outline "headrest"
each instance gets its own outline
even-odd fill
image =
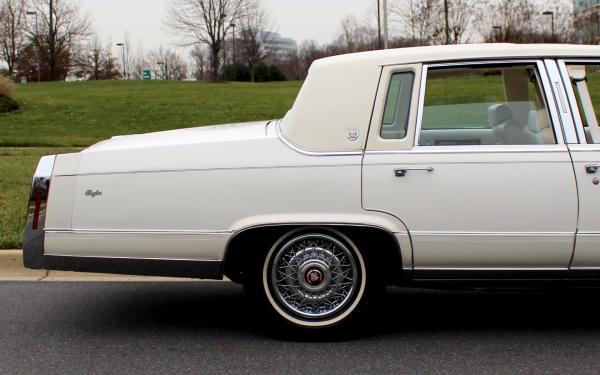
[[[496,104],[489,107],[488,112],[488,121],[491,127],[496,126],[509,120],[513,118],[513,114],[510,108],[505,104]]]

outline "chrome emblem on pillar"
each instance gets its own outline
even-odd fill
[[[359,139],[360,135],[358,130],[354,129],[350,129],[346,131],[346,136],[348,140],[352,141],[356,141]]]

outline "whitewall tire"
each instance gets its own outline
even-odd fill
[[[349,238],[340,232],[332,230],[303,230],[299,229],[288,233],[280,238],[271,248],[264,259],[262,267],[261,288],[270,308],[286,322],[298,327],[316,329],[336,326],[348,320],[359,307],[364,298],[367,279],[367,272],[364,260],[359,250]]]

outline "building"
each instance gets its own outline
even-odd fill
[[[265,31],[263,40],[265,41],[265,45],[266,49],[270,51],[271,56],[278,59],[282,59],[291,54],[296,54],[298,50],[298,43],[294,39],[282,37],[279,33],[269,31]]]

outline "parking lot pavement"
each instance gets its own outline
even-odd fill
[[[362,326],[360,333],[342,336],[332,335],[313,340],[294,337],[271,329],[269,324],[262,324],[244,297],[242,287],[229,283],[194,283],[0,282],[0,374],[112,374],[117,373],[140,374],[314,374],[472,374],[514,374],[518,373],[569,374],[596,374],[600,372],[600,322],[594,303],[600,293],[593,291],[482,292],[478,291],[447,292],[390,288],[380,310]]]

